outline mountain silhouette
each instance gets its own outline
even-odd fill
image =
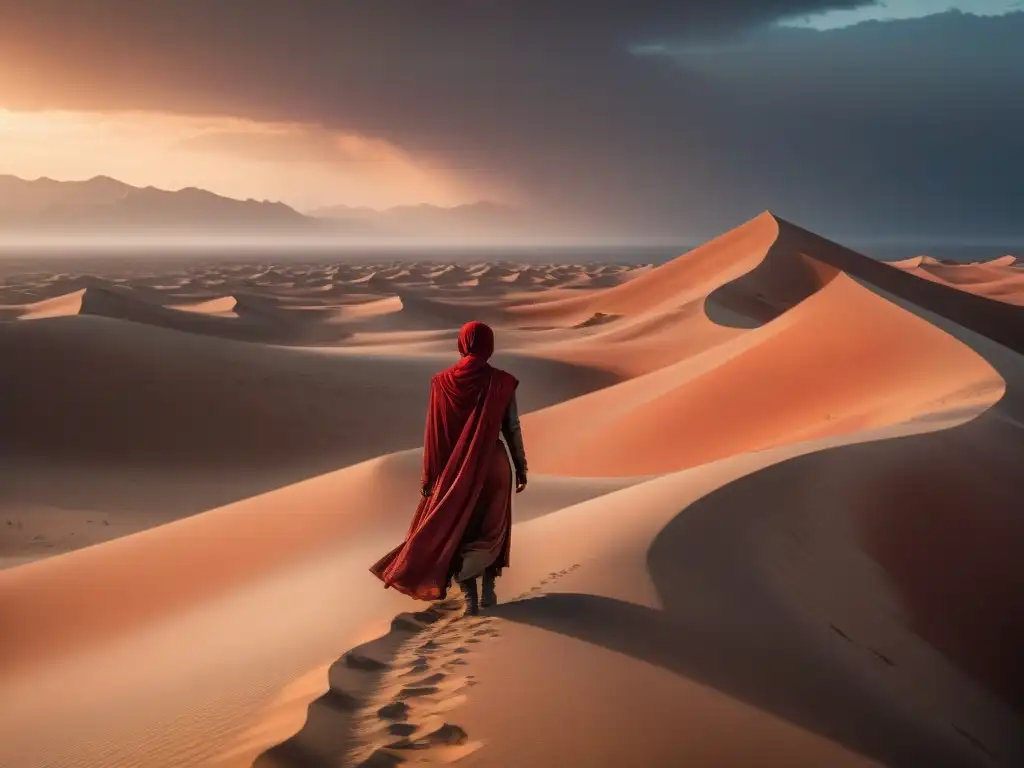
[[[129,232],[159,230],[272,230],[315,231],[321,223],[279,202],[232,199],[196,187],[170,191],[152,187],[138,188],[101,175],[85,181],[63,182],[45,178],[30,181],[11,176],[0,176],[0,229],[11,231],[46,232]]]
[[[172,191],[150,187],[139,188],[102,175],[85,181],[25,180],[11,175],[0,175],[0,232],[50,235],[87,233],[128,234],[159,232],[208,232],[219,233],[279,232],[328,236],[353,236],[367,239],[420,237],[507,236],[529,231],[528,217],[517,209],[486,201],[447,208],[428,204],[398,206],[382,210],[360,207],[330,206],[306,215],[280,202],[234,199],[193,187]]]

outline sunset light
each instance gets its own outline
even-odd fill
[[[382,140],[299,123],[266,123],[226,117],[189,116],[149,112],[12,111],[0,109],[0,173],[27,178],[48,177],[59,180],[82,180],[103,174],[133,185],[175,189],[194,186],[231,197],[280,200],[301,210],[339,204],[380,208],[403,204],[430,203],[445,206],[476,200],[480,195],[450,175]]]
[[[1024,154],[1024,0],[0,0],[0,768],[601,768],[1024,768]]]

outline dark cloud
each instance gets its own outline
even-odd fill
[[[1024,101],[1014,96],[1024,91],[1024,12],[998,18],[982,18],[953,12],[915,20],[866,24],[825,33],[801,30],[778,30],[754,36],[736,47],[676,56],[681,70],[705,75],[713,81],[718,103],[734,118],[733,126],[751,125],[755,130],[733,127],[708,146],[743,159],[751,188],[783,213],[833,229],[841,235],[932,235],[975,238],[1024,237]]]
[[[762,0],[586,2],[579,0],[180,0],[170,4],[122,0],[0,0],[0,91],[10,106],[171,109],[309,121],[389,139],[450,167],[511,180],[540,204],[636,231],[708,234],[769,206],[819,229],[883,233],[1005,231],[1021,222],[1022,113],[1019,103],[1024,15],[983,20],[959,14],[826,32],[798,30],[757,31],[779,17],[867,4],[853,0]],[[656,42],[678,52],[671,55],[637,55],[638,46]]]
[[[866,0],[724,0],[682,3],[677,0],[632,0],[613,4],[571,0],[180,0],[170,3],[142,3],[130,0],[0,0],[0,43],[8,56],[24,63],[14,81],[39,82],[41,88],[23,88],[23,97],[41,104],[55,98],[111,103],[176,103],[207,108],[258,110],[279,117],[315,117],[370,131],[404,133],[416,140],[462,146],[474,136],[453,136],[450,127],[463,125],[467,134],[500,126],[512,115],[543,125],[544,114],[615,102],[628,87],[642,86],[652,62],[636,62],[626,51],[629,43],[667,35],[675,37],[716,34],[790,14],[828,7],[864,5]]]

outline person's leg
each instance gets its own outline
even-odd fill
[[[476,578],[471,578],[460,582],[460,586],[466,598],[468,615],[476,615],[479,611],[479,600],[477,582]]]
[[[495,589],[496,569],[491,566],[485,570],[483,577],[483,588],[480,603],[481,607],[490,607],[496,605],[498,602]]]
[[[496,443],[494,452],[487,464],[481,490],[469,523],[465,529],[459,549],[459,563],[455,578],[460,581],[482,576],[488,568],[494,566],[501,567],[507,564],[509,533],[511,525],[511,507],[512,473],[504,448],[500,443]]]

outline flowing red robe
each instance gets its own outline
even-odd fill
[[[420,501],[405,541],[369,569],[388,586],[420,600],[435,600],[444,598],[468,526],[493,532],[485,542],[474,542],[474,549],[483,546],[494,547],[492,562],[498,567],[507,566],[510,519],[510,497],[506,489],[504,503],[489,503],[479,497],[493,471],[496,450],[501,450],[501,459],[507,463],[499,438],[502,418],[518,384],[514,376],[487,364],[488,351],[481,355],[470,354],[432,379],[425,431],[423,487],[433,491]],[[494,520],[472,520],[482,507],[483,514],[502,517]],[[494,536],[493,531],[503,529],[506,535]]]

